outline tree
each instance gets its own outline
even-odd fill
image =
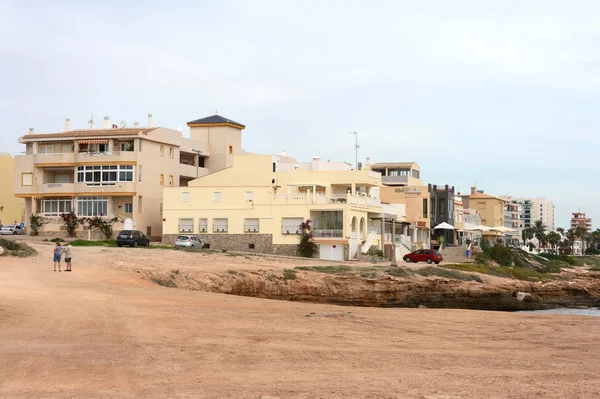
[[[527,245],[527,241],[528,242],[534,237],[534,233],[532,228],[524,228],[526,229],[522,230],[522,237],[524,245]]]
[[[554,252],[558,252],[556,250],[561,241],[561,235],[557,232],[549,232],[546,237],[549,244],[550,244],[551,248]]]
[[[573,255],[574,251],[574,244],[576,240],[577,236],[574,228],[571,228],[565,233],[566,239],[570,248],[571,248],[571,252]]]
[[[310,224],[312,221],[308,219],[300,225],[300,241],[297,248],[299,255],[308,258],[312,258],[318,249],[316,244],[312,240],[312,231]]]
[[[542,242],[545,240],[546,236],[546,230],[547,228],[541,220],[536,220],[532,229],[534,233],[534,235],[538,240],[538,250],[542,249],[541,248]]]
[[[585,254],[585,245],[587,241],[587,236],[588,234],[586,228],[580,226],[575,228],[575,234],[576,238],[580,240],[582,244],[582,254]]]

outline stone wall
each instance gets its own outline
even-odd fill
[[[88,231],[76,231],[76,237],[68,237],[67,233],[64,229],[59,231],[39,231],[37,236],[41,237],[54,238],[58,237],[64,239],[81,239],[88,240]],[[90,231],[91,240],[104,240],[106,239],[102,233],[96,230]],[[113,232],[113,239],[115,239],[117,232]]]
[[[274,249],[271,234],[193,234],[197,237],[211,249],[261,253],[272,254]],[[173,245],[176,239],[180,234],[164,234],[162,238],[163,243]]]

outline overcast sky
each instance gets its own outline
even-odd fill
[[[600,74],[600,1],[510,0],[282,1],[106,1],[100,2],[3,0],[0,5],[0,114],[4,125],[0,133],[0,151],[18,153],[24,149],[16,140],[32,126],[39,132],[61,131],[66,117],[71,117],[73,128],[85,128],[91,112],[100,127],[103,115],[114,121],[146,123],[146,115],[153,112],[155,125],[187,130],[186,122],[215,112],[246,125],[242,147],[252,152],[277,153],[284,149],[301,161],[313,157],[354,162],[354,130],[358,131],[360,161],[369,155],[372,161],[418,161],[425,183],[454,185],[464,193],[472,184],[492,195],[545,196],[555,202],[557,225],[567,227],[571,211],[586,210],[600,228],[599,144]]]

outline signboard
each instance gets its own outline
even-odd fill
[[[403,192],[407,194],[413,194],[420,195],[421,193],[421,188],[417,187],[400,187],[395,189],[396,190],[394,191],[398,193]]]
[[[417,227],[426,227],[426,222],[422,221],[417,221],[416,224]]]

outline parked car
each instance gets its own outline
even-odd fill
[[[426,262],[429,264],[433,263],[438,264],[444,260],[440,252],[436,250],[427,249],[423,249],[411,253],[404,256],[404,261],[408,263],[413,262],[415,263],[420,262]]]
[[[0,230],[0,234],[5,235],[24,235],[25,233],[24,228],[19,225],[12,224],[10,225],[6,225],[1,227]]]
[[[149,247],[150,241],[148,237],[140,231],[136,230],[124,230],[119,232],[117,236],[117,246],[120,247],[124,245],[127,245],[131,247],[144,246]]]
[[[178,236],[175,242],[175,247],[198,248],[203,248],[204,244],[201,240],[194,236],[188,235],[182,235]]]

